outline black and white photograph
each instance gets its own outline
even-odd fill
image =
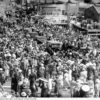
[[[100,0],[0,0],[0,96],[0,100],[4,100],[2,98],[10,99],[15,98],[100,98]]]

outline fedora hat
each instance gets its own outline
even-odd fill
[[[22,97],[26,97],[28,95],[24,92],[22,92],[21,95]]]

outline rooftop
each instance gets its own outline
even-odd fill
[[[100,13],[100,6],[94,6],[94,7],[98,13],[99,15]]]
[[[76,3],[78,1],[74,0],[33,0],[34,2],[47,3],[68,3],[66,2],[72,3]]]
[[[100,3],[100,0],[92,0],[92,2],[97,3],[95,4]]]
[[[88,4],[83,2],[80,2],[79,5],[80,8],[88,8],[93,4]]]

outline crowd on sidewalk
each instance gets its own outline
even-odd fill
[[[100,39],[96,37],[91,37],[87,34],[83,34],[84,32],[74,30],[73,26],[72,28],[72,23],[70,22],[67,28],[62,26],[52,25],[42,20],[41,16],[33,16],[32,14],[23,16],[19,14],[16,19],[12,20],[11,16],[7,15],[7,18],[5,19],[1,17],[0,20],[0,79],[1,87],[4,92],[4,90],[1,86],[8,80],[12,81],[11,82],[11,86],[12,94],[16,96],[27,97],[82,97],[99,97],[100,95],[100,76],[99,78],[100,72],[100,50],[99,52],[100,44]]]

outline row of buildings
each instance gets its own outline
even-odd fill
[[[56,18],[54,19],[59,20],[62,20],[60,21],[64,22],[64,20],[68,20],[68,17],[72,15],[79,16],[84,16],[86,18],[93,19],[95,21],[100,22],[100,4],[98,4],[97,5],[97,1],[95,1],[96,3],[84,3],[83,1],[79,2],[81,1],[71,0],[67,0],[63,1],[61,0],[62,2],[54,4],[40,4],[40,8],[39,10],[41,15],[45,15],[47,17],[45,18],[53,19],[55,16]]]
[[[87,8],[84,12],[85,17],[88,18],[93,19],[95,21],[100,22],[100,5],[92,5],[92,6]]]
[[[86,16],[84,17],[92,19],[99,22],[100,22],[100,0],[90,0],[93,2],[88,3],[84,3],[84,0],[1,0],[2,2],[5,1],[7,3],[12,4],[10,3],[15,3],[15,2],[22,6],[25,6],[27,2],[27,8],[29,8],[35,6],[37,6],[39,14],[45,16],[46,19],[50,21],[51,20],[56,23],[57,22],[61,23],[62,22],[66,22],[68,20],[68,16],[73,15],[78,16],[82,15],[80,16]]]

